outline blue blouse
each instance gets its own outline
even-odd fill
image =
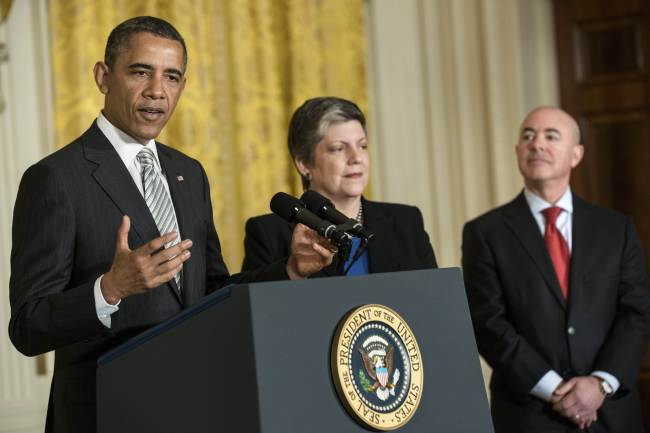
[[[369,269],[368,252],[366,249],[359,258],[352,266],[346,275],[352,276],[353,275],[364,275],[369,274]],[[352,241],[352,245],[350,254],[346,262],[345,261],[344,269],[347,269],[349,265],[361,244],[361,239],[353,236]]]

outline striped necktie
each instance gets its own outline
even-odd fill
[[[163,235],[173,231],[179,233],[172,203],[169,195],[159,175],[156,171],[154,165],[154,156],[153,151],[148,148],[144,147],[136,156],[141,166],[141,174],[145,201],[152,215],[160,234]],[[181,289],[181,271],[174,276],[176,282],[179,289]],[[180,237],[178,237],[164,246],[168,248],[180,242]]]

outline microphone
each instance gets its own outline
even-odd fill
[[[352,243],[349,234],[344,231],[339,230],[336,226],[322,219],[307,209],[301,201],[294,197],[283,192],[278,192],[273,197],[270,203],[270,207],[273,213],[290,222],[299,222],[314,230],[324,237],[330,240],[338,246],[346,245]]]
[[[364,228],[362,224],[356,220],[348,217],[337,210],[331,201],[316,191],[308,190],[301,196],[301,200],[311,212],[337,225],[346,225],[345,231],[361,238],[366,242],[370,240],[374,237],[374,233]]]

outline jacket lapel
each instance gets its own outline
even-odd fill
[[[391,216],[378,212],[374,204],[362,198],[364,221],[364,226],[369,230],[375,233],[375,237],[370,242],[368,246],[368,251],[369,269],[370,273],[399,271],[401,268],[399,261],[395,259],[393,253],[395,240],[391,239],[390,235],[396,231],[390,229],[395,222]]]
[[[566,304],[553,266],[540,232],[524,196],[522,191],[511,204],[504,209],[504,214],[506,218],[506,224],[527,252],[544,279],[548,288],[553,296],[564,309]]]
[[[573,198],[572,241],[570,272],[569,300],[571,305],[576,305],[584,294],[583,289],[582,278],[584,269],[587,269],[587,254],[593,247],[594,239],[588,232],[588,222],[594,220],[589,217],[589,209],[584,202],[574,195]]]
[[[129,215],[131,222],[131,229],[137,234],[142,244],[159,236],[157,228],[145,201],[116,151],[94,122],[84,137],[84,153],[86,158],[95,163],[97,167],[92,175],[101,187],[116,205],[124,215]]]

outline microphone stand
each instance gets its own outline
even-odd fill
[[[352,246],[352,242],[347,242],[339,246],[337,256],[338,260],[337,261],[337,274],[344,275],[348,272],[343,273],[344,269],[345,263],[348,259],[351,251]]]
[[[354,264],[363,254],[366,250],[368,245],[368,239],[362,236],[360,245],[347,268],[344,269],[345,263],[348,259],[351,252],[352,242],[349,242],[344,245],[339,247],[337,270],[337,273],[341,275],[346,275]],[[352,220],[336,226],[337,230],[349,233],[353,231],[356,221]]]
[[[367,248],[368,243],[368,239],[362,238],[361,244],[355,253],[352,260],[348,266],[344,271],[343,275],[347,275],[347,274],[356,261],[361,257]]]

